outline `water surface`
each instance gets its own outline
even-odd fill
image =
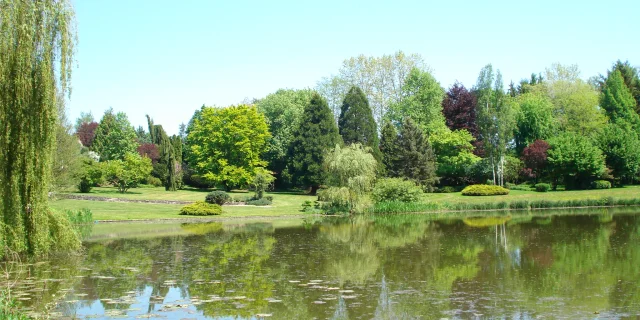
[[[179,319],[256,319],[264,317],[275,319],[466,319],[474,318],[527,319],[550,318],[580,319],[639,318],[640,314],[640,214],[614,214],[603,211],[596,214],[578,214],[544,217],[521,215],[480,218],[469,217],[444,219],[421,215],[405,215],[370,218],[309,219],[301,223],[266,222],[189,224],[97,225],[86,243],[83,257],[58,259],[24,266],[9,264],[4,269],[13,281],[2,283],[34,315],[48,313],[55,318],[72,317],[83,319],[129,319],[152,318]]]

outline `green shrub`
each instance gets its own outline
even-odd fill
[[[269,201],[272,202],[273,202],[273,196],[265,196],[264,198]]]
[[[79,182],[78,187],[79,192],[84,193],[89,193],[93,187],[93,182],[90,180],[84,177],[82,177]]]
[[[451,186],[445,186],[443,187],[438,189],[437,192],[442,193],[454,193],[458,191],[455,187]]]
[[[592,189],[609,189],[611,188],[611,184],[609,181],[605,180],[595,180],[597,181],[593,181],[591,185]]]
[[[256,199],[247,201],[246,204],[249,205],[260,206],[264,206],[271,205],[272,203],[271,201],[265,198],[260,198],[262,199]]]
[[[206,204],[207,203],[212,204],[222,205],[231,201],[231,198],[226,192],[222,191],[213,191],[209,193],[208,193],[205,199]]]
[[[423,193],[422,189],[413,182],[399,178],[385,178],[377,181],[371,194],[371,198],[375,203],[386,202],[403,202],[407,203],[412,202],[417,202]]]
[[[547,183],[539,183],[535,185],[535,190],[538,192],[547,192],[551,190],[551,185]]]
[[[509,190],[499,186],[493,185],[471,185],[462,190],[462,195],[467,196],[483,196],[504,195],[509,195]]]
[[[220,205],[207,203],[205,202],[199,201],[192,204],[187,205],[181,208],[180,215],[206,216],[211,215],[219,215],[222,213],[222,209]]]
[[[163,186],[163,182],[158,178],[150,175],[146,179],[145,184],[150,185],[156,187],[161,187]]]
[[[506,183],[505,185],[507,189],[511,190],[530,191],[532,190],[532,186],[528,184],[525,183],[518,185],[510,183]]]

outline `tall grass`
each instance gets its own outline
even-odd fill
[[[535,200],[531,201],[525,200],[519,200],[508,202],[504,201],[496,202],[470,203],[441,203],[429,202],[423,203],[383,202],[375,204],[369,211],[369,213],[400,213],[423,212],[450,211],[479,211],[512,210],[532,210],[556,208],[608,207],[615,206],[640,206],[640,198],[616,199],[612,197],[605,197],[597,199],[549,200]]]
[[[91,235],[94,223],[92,211],[86,208],[83,208],[76,211],[68,210],[65,211],[67,217],[72,226],[77,232],[83,240],[87,238]]]

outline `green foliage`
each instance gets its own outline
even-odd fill
[[[305,107],[303,115],[298,127],[296,128],[289,152],[290,165],[289,167],[295,184],[300,186],[311,187],[311,193],[315,194],[320,185],[325,182],[326,176],[322,166],[326,152],[341,142],[333,115],[326,102],[320,95],[314,93],[309,104]]]
[[[4,290],[0,295],[0,319],[11,320],[29,320],[30,318],[21,311],[20,311],[18,306],[14,300],[7,296]]]
[[[538,192],[547,192],[551,190],[551,185],[547,183],[539,183],[534,185],[535,189]]]
[[[339,132],[346,145],[358,143],[371,149],[375,159],[381,161],[381,154],[379,148],[379,144],[377,126],[367,99],[362,90],[358,87],[354,86],[349,91],[345,97],[342,105],[338,123]]]
[[[629,125],[623,122],[621,123],[612,123],[608,124],[599,136],[597,140],[599,148],[601,149],[605,158],[606,166],[619,184],[632,182],[640,170],[640,140],[638,137],[638,132],[634,131]]]
[[[225,108],[203,107],[198,117],[194,117],[193,125],[189,130],[187,141],[190,152],[187,161],[195,172],[207,180],[223,185],[227,191],[235,187],[246,186],[255,175],[258,169],[266,166],[266,162],[261,158],[261,154],[265,151],[267,140],[270,136],[265,118],[254,106],[241,105]]]
[[[475,89],[477,97],[477,119],[480,136],[483,142],[485,151],[490,161],[493,180],[493,184],[503,185],[505,181],[503,176],[505,160],[507,149],[513,138],[513,133],[516,126],[516,119],[518,112],[518,105],[510,98],[506,97],[503,88],[502,77],[499,70],[494,74],[492,65],[490,64],[482,69],[478,78]]]
[[[112,160],[108,161],[103,164],[103,173],[106,181],[112,184],[118,188],[119,192],[124,193],[129,189],[136,186],[140,183],[144,182],[151,172],[152,170],[151,159],[144,157],[142,157],[136,153],[130,153],[125,155],[124,160]]]
[[[82,146],[75,134],[73,134],[71,124],[68,123],[65,113],[64,106],[60,104],[58,112],[58,124],[56,130],[56,148],[54,154],[52,168],[52,177],[51,190],[58,190],[75,187],[79,182],[79,178],[82,173]]]
[[[640,116],[636,111],[636,102],[629,88],[625,85],[624,80],[620,71],[616,70],[614,72],[610,73],[604,85],[600,101],[600,105],[605,111],[607,115],[612,122],[629,123],[634,130],[640,130]]]
[[[609,189],[611,188],[611,184],[609,181],[605,180],[595,180],[597,181],[593,181],[591,186],[593,190],[594,189]]]
[[[205,202],[212,204],[225,205],[223,204],[227,203],[231,201],[231,196],[225,192],[223,191],[212,191],[206,195]]]
[[[262,199],[265,191],[267,191],[272,188],[275,177],[270,173],[266,170],[258,170],[258,171],[252,180],[251,185],[255,193],[254,199]]]
[[[124,112],[119,112],[115,115],[112,108],[106,110],[96,130],[96,135],[91,148],[100,155],[100,161],[117,160],[124,160],[125,155],[129,153],[135,153],[138,147],[137,136],[135,131]]]
[[[418,202],[423,193],[422,189],[419,187],[412,181],[399,178],[384,178],[377,181],[371,194],[371,198],[375,203],[388,202]]]
[[[216,204],[212,204],[200,201],[193,203],[185,206],[180,209],[180,215],[204,216],[215,215],[219,215],[222,213],[222,209],[220,205]]]
[[[51,169],[54,162],[53,154],[55,147],[58,112],[64,103],[64,96],[69,93],[69,83],[72,69],[74,48],[76,41],[74,13],[71,3],[65,0],[24,1],[18,0],[0,0],[0,125],[1,129],[0,140],[0,216],[2,220],[0,239],[3,247],[18,253],[28,253],[38,256],[48,254],[52,249],[63,250],[79,248],[79,241],[67,247],[72,242],[56,243],[56,237],[75,236],[75,233],[57,234],[68,230],[47,224],[50,215],[48,205],[48,193],[52,175]]]
[[[261,199],[256,199],[247,201],[246,203],[247,205],[262,206],[267,206],[272,204],[272,201],[265,198],[259,198]]]
[[[525,147],[537,140],[544,140],[549,138],[554,135],[557,127],[556,120],[553,114],[554,106],[550,98],[539,90],[526,93],[518,96],[514,101],[518,106],[517,124],[515,134],[516,151],[520,154]]]
[[[429,71],[423,71],[414,67],[409,74],[402,87],[402,99],[397,103],[390,105],[388,118],[397,123],[401,123],[404,119],[408,117],[412,119],[420,129],[428,135],[444,131],[446,128],[445,119],[442,110],[442,103],[445,94],[440,85]]]
[[[319,200],[326,202],[327,206],[331,207],[337,210],[341,210],[349,212],[362,212],[367,205],[367,201],[366,194],[372,190],[376,175],[377,162],[373,156],[368,152],[371,150],[359,144],[353,144],[348,146],[342,147],[338,145],[333,149],[328,152],[324,159],[323,167],[327,175],[327,184],[329,188],[322,191],[319,195]]]
[[[90,192],[92,187],[100,183],[104,180],[103,175],[102,169],[99,163],[95,160],[89,157],[84,157],[82,160],[82,165],[81,172],[79,178],[78,190],[83,193],[87,193]]]
[[[405,54],[402,50],[393,54],[377,57],[361,55],[344,60],[338,74],[334,76],[322,79],[318,84],[318,91],[328,102],[329,106],[337,118],[340,113],[340,107],[347,92],[353,86],[360,87],[368,99],[375,120],[380,127],[391,105],[398,102],[403,93],[403,85],[412,69],[424,69],[425,65],[421,56],[417,54]]]
[[[384,175],[389,176],[396,176],[398,173],[397,147],[398,133],[394,125],[390,121],[386,121],[382,129],[379,149],[380,149],[382,156],[381,160],[384,171]]]
[[[473,185],[465,187],[462,191],[462,195],[467,196],[485,196],[504,195],[509,195],[509,190],[500,186],[492,185],[484,185],[476,184],[478,185]]]
[[[162,181],[158,178],[154,176],[151,175],[147,177],[145,181],[145,184],[150,185],[155,187],[159,187],[164,185]]]
[[[606,118],[599,106],[598,93],[593,87],[579,78],[579,71],[577,66],[563,66],[555,63],[552,67],[546,70],[546,80],[539,89],[544,91],[554,104],[554,115],[558,122],[558,127],[564,130],[577,133],[586,136],[590,136],[598,132],[601,127],[606,123]]]
[[[562,179],[566,187],[570,189],[576,188],[585,189],[589,187],[590,183],[602,174],[605,170],[605,162],[601,151],[586,137],[575,133],[567,132],[549,140],[550,147],[547,160],[554,179]]]
[[[379,202],[374,205],[368,212],[376,214],[397,213],[410,213],[423,212],[436,211],[442,209],[438,204],[429,202],[428,203],[420,202]]]
[[[287,176],[282,174],[286,169],[288,161],[287,155],[289,146],[294,137],[294,133],[302,118],[304,109],[310,102],[313,92],[308,89],[299,90],[287,89],[280,89],[274,93],[268,95],[256,103],[257,109],[265,116],[271,135],[267,142],[267,149],[264,155],[264,159],[268,162],[268,169],[274,172],[278,178],[278,184],[286,185],[290,184]]]
[[[468,182],[468,172],[481,158],[473,154],[474,147],[471,143],[474,139],[472,135],[466,130],[457,130],[453,131],[447,130],[443,130],[442,132],[434,134],[429,137],[430,142],[436,155],[437,167],[437,174],[440,178],[442,183],[457,185],[461,185]]]
[[[428,139],[424,135],[421,129],[417,127],[411,119],[407,118],[403,123],[397,143],[397,161],[394,165],[392,177],[401,177],[412,180],[422,186],[425,191],[432,191],[435,185],[438,181],[436,174],[436,161],[435,156]]]

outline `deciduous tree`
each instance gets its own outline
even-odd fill
[[[264,155],[264,159],[268,162],[268,169],[274,173],[277,179],[276,184],[279,186],[286,186],[290,184],[289,178],[286,167],[288,163],[288,150],[293,138],[294,132],[299,125],[304,109],[310,102],[313,92],[308,89],[299,90],[287,89],[281,89],[273,93],[268,95],[264,98],[257,101],[256,105],[259,111],[265,116],[271,135],[267,143],[267,149]]]
[[[53,250],[79,249],[81,243],[67,220],[48,209],[48,195],[56,136],[58,105],[63,94],[68,94],[75,41],[75,23],[73,9],[69,1],[59,0],[26,1],[18,0],[0,0],[0,124],[2,128],[0,136],[0,216],[2,220],[0,238],[3,245],[0,256],[5,256],[8,249],[14,252],[44,255]]]
[[[124,160],[119,159],[106,161],[103,165],[103,174],[107,182],[111,183],[118,188],[119,192],[124,193],[131,188],[136,187],[138,184],[143,182],[149,175],[152,169],[151,160],[145,157],[142,157],[136,153],[128,153],[124,156]]]
[[[342,102],[349,89],[353,86],[361,88],[367,97],[375,119],[380,127],[390,105],[400,101],[402,97],[402,86],[413,67],[424,71],[426,67],[421,56],[417,54],[406,55],[401,50],[391,55],[384,55],[380,57],[369,57],[362,55],[344,60],[343,64],[337,75],[322,79],[318,84],[317,89],[320,94],[328,100],[330,107],[336,118],[339,116]]]
[[[224,108],[206,107],[201,109],[198,117],[194,118],[193,125],[189,132],[187,139],[190,151],[189,163],[191,167],[207,180],[222,185],[228,191],[235,187],[246,186],[251,180],[259,168],[265,167],[267,163],[261,157],[265,150],[267,141],[270,136],[265,118],[254,106],[241,105]]]
[[[558,180],[562,179],[567,189],[584,189],[589,187],[591,182],[600,177],[605,171],[605,160],[600,149],[592,143],[589,138],[574,132],[566,132],[549,140],[550,147],[547,152],[548,156],[547,159],[551,174],[554,179],[554,187],[557,186]]]
[[[391,105],[389,113],[389,118],[396,123],[401,123],[405,117],[409,117],[427,134],[433,134],[439,132],[443,132],[446,128],[443,112],[442,102],[444,97],[444,93],[442,89],[431,73],[414,68],[410,73],[402,87],[402,97],[400,101]]]
[[[128,119],[126,114],[122,112],[115,114],[112,108],[106,110],[96,130],[95,138],[92,144],[92,150],[97,152],[100,156],[100,161],[105,161],[117,159],[122,160],[127,153],[135,153],[138,146],[136,134]]]

